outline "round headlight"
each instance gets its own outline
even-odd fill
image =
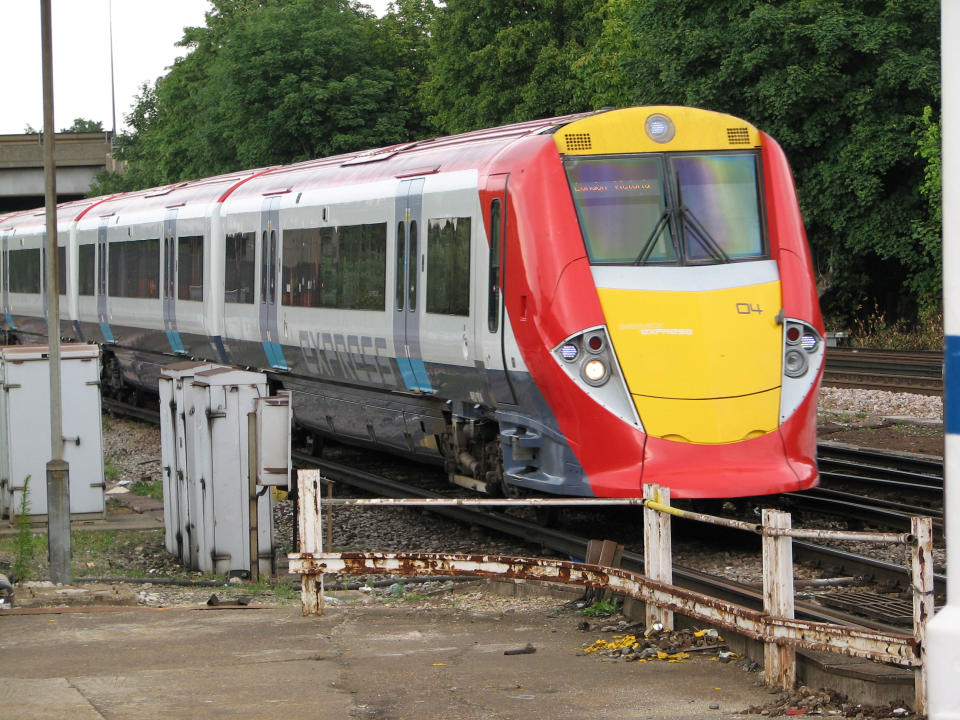
[[[605,363],[599,359],[591,359],[583,365],[582,374],[585,380],[590,384],[597,385],[604,383],[607,379],[608,372]]]
[[[804,354],[798,350],[793,349],[786,352],[784,359],[784,373],[789,377],[796,378],[801,376],[807,371],[807,360]]]
[[[786,340],[788,344],[796,344],[800,340],[801,336],[801,328],[795,325],[789,325],[786,331]]]
[[[579,347],[574,343],[569,342],[562,345],[560,349],[561,358],[568,362],[573,362],[579,355]]]
[[[655,142],[660,143],[666,143],[673,139],[675,134],[675,127],[670,118],[660,113],[656,113],[649,116],[645,121],[645,131],[648,137]]]
[[[809,334],[804,334],[801,339],[801,347],[808,352],[812,352],[816,350],[818,345],[819,340],[815,335]]]

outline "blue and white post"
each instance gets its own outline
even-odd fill
[[[960,0],[941,0],[942,147],[943,219],[943,267],[945,350],[944,401],[945,443],[945,500],[944,511],[947,547],[947,604],[927,626],[928,715],[931,720],[960,720],[960,78],[956,74],[960,64],[960,44],[956,40],[960,31]]]

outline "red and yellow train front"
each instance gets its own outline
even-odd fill
[[[581,421],[557,416],[561,427],[566,424],[593,492],[598,495],[632,495],[642,483],[665,484],[676,498],[746,496],[803,489],[815,485],[815,398],[823,362],[823,327],[816,300],[812,270],[789,169],[777,144],[752,126],[731,116],[689,108],[645,107],[596,114],[564,126],[554,134],[585,250],[603,324],[566,330],[551,352],[564,374],[583,391],[583,403],[598,402],[624,425],[599,443]],[[639,442],[614,442],[628,424]]]

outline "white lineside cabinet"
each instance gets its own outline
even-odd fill
[[[196,568],[196,556],[191,557],[191,549],[197,546],[191,539],[196,527],[196,522],[191,520],[189,498],[187,490],[187,456],[193,457],[193,449],[185,432],[185,415],[184,386],[188,388],[197,372],[217,367],[214,363],[194,361],[183,361],[162,368],[159,383],[161,450],[164,511],[165,545],[167,551],[176,556],[183,565]]]
[[[24,480],[29,475],[28,514],[35,516],[47,515],[46,464],[51,458],[49,370],[49,350],[45,344],[0,347],[0,380],[2,384],[0,401],[0,511],[10,518],[19,513]],[[71,515],[102,516],[105,511],[101,412],[99,347],[91,344],[63,344],[61,348],[61,385],[63,458],[69,465],[70,509]]]
[[[194,508],[199,508],[198,519],[202,526],[197,534],[197,566],[200,570],[220,574],[242,573],[250,571],[250,510],[248,440],[248,416],[256,411],[257,399],[268,395],[267,380],[264,374],[223,367],[197,372],[187,393],[187,435],[193,434],[196,457],[194,468],[188,461],[189,483],[194,494]],[[272,493],[264,493],[257,501],[257,521],[259,553],[259,572],[272,575]]]

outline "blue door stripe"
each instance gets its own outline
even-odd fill
[[[185,354],[185,349],[178,331],[168,330],[166,334],[172,351],[179,354]]]
[[[109,324],[105,322],[101,322],[99,325],[105,342],[110,343],[116,343],[116,342]]]

